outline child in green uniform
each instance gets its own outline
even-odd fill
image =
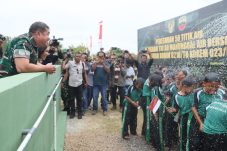
[[[139,103],[138,103],[141,98],[142,94],[142,89],[144,82],[145,81],[141,78],[138,78],[134,83],[134,85],[130,86],[129,87],[127,91],[125,96],[123,112],[122,121],[122,136],[124,139],[128,139],[129,138],[128,127],[130,128],[130,133],[133,135],[137,135],[136,129],[137,127],[137,114],[138,110],[137,108],[139,107]]]
[[[206,140],[204,144],[204,150],[209,151],[223,151],[227,150],[227,94],[224,94],[223,96],[223,100],[218,100],[212,103],[207,107],[206,112],[207,114],[204,122],[203,129],[205,140]]]
[[[179,111],[180,113],[180,151],[184,151],[186,150],[187,132],[187,126],[188,116],[191,111],[191,109],[194,99],[194,95],[192,92],[194,87],[193,87],[195,82],[194,81],[192,78],[193,77],[186,77],[182,82],[182,87],[180,91],[174,96],[174,108],[170,108],[168,111],[171,113],[175,112],[175,113]]]
[[[163,151],[164,150],[163,133],[163,113],[164,109],[165,97],[161,87],[162,85],[162,79],[163,77],[159,74],[151,74],[151,76],[149,78],[151,91],[150,92],[151,100],[155,97],[157,97],[162,103],[159,107],[158,111],[154,114],[148,109],[148,107],[151,101],[149,100],[148,99],[147,106],[147,122],[149,121],[146,133],[147,134],[145,135],[150,134],[150,137],[152,145],[159,150]]]
[[[192,108],[192,110],[194,117],[191,117],[193,118],[188,120],[191,121],[190,128],[190,132],[189,149],[192,151],[199,151],[203,150],[203,145],[205,141],[204,139],[204,135],[201,131],[203,124],[204,119],[206,116],[206,107],[208,107],[211,103],[217,99],[222,97],[223,96],[218,93],[217,92],[220,85],[220,80],[218,74],[211,72],[206,74],[202,84],[203,88],[194,93],[194,104]]]
[[[177,122],[174,121],[174,115],[169,113],[170,112],[165,112],[165,132],[166,130],[165,137],[165,146],[166,150],[169,149],[167,150],[173,149],[175,143],[176,144],[178,140],[178,134],[177,129],[178,125]],[[170,107],[174,107],[174,96],[180,91],[181,87],[182,80],[183,80],[185,76],[186,78],[187,72],[183,70],[179,70],[176,74],[175,77],[176,81],[170,84],[166,93],[166,98],[170,98],[168,99],[166,99],[166,106]]]
[[[146,120],[147,122],[146,118],[147,120],[146,115],[146,105],[147,99],[149,102],[150,98],[150,89],[149,85],[150,83],[149,78],[145,81],[142,92],[142,97],[140,103],[141,108],[142,106],[143,114],[143,121],[142,130],[141,134],[144,135],[146,134],[146,126],[147,128],[146,123],[147,123]],[[145,136],[146,141],[149,142],[150,135],[149,137],[147,134],[147,137]]]

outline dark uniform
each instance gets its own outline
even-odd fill
[[[13,75],[17,74],[17,71],[15,65],[14,59],[17,58],[25,58],[29,59],[29,62],[33,64],[37,64],[38,56],[38,52],[37,54],[38,49],[39,48],[35,47],[34,42],[31,36],[28,35],[30,34],[23,34],[13,39],[10,43],[6,49],[6,50],[1,63],[2,67],[2,71],[3,71],[8,75]]]

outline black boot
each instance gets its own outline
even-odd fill
[[[70,109],[69,118],[71,119],[75,117],[75,109]]]

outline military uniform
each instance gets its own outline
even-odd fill
[[[31,36],[28,35],[30,34],[23,34],[13,39],[7,47],[5,53],[1,62],[0,63],[2,65],[2,69],[1,70],[5,72],[8,75],[14,75],[18,73],[16,69],[14,59],[17,58],[25,58],[29,59],[29,62],[33,64],[36,64],[38,59],[38,52],[37,54],[38,48],[34,46],[34,41]]]

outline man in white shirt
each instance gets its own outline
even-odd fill
[[[78,119],[82,119],[82,98],[83,80],[85,80],[85,86],[87,82],[86,80],[87,78],[83,78],[84,75],[86,77],[86,74],[84,70],[84,67],[81,61],[81,54],[77,52],[75,55],[74,59],[73,61],[69,61],[65,66],[63,64],[63,68],[67,69],[64,78],[63,82],[67,80],[67,79],[69,75],[69,92],[70,96],[69,103],[69,110],[70,118],[74,118],[75,116],[75,97],[77,101],[78,115]]]
[[[126,89],[131,85],[133,85],[133,81],[135,74],[133,67],[130,65],[130,61],[128,59],[126,62],[126,70],[125,81],[125,85]]]

